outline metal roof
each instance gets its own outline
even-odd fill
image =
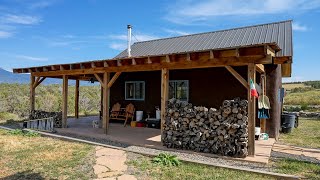
[[[277,52],[276,56],[293,56],[292,43],[292,20],[287,21],[284,21],[258,25],[216,31],[182,36],[139,42],[134,43],[131,47],[131,56],[135,57],[138,56],[148,56],[179,53],[215,49],[220,49],[253,45],[268,43],[275,43],[279,46],[281,50]],[[127,51],[125,50],[114,58],[120,58],[127,57]]]

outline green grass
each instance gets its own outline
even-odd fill
[[[0,130],[0,179],[4,178],[9,179],[91,179],[93,175],[92,166],[94,156],[92,154],[94,150],[93,146],[79,143],[68,142],[60,140],[38,136],[29,136],[18,132],[10,133],[6,130]]]
[[[320,148],[320,120],[316,119],[311,119],[299,118],[299,126],[298,128],[294,128],[292,133],[288,134],[281,134],[279,140],[280,138],[280,142],[287,144],[304,147],[316,148]]]
[[[296,175],[301,177],[305,177],[309,179],[320,179],[320,165],[314,164],[315,163],[306,162],[290,159],[283,159],[281,160],[277,160],[275,163],[275,171],[279,173],[290,174]]]
[[[152,163],[151,158],[145,157],[141,157],[141,158],[134,160],[129,161],[128,164],[134,167],[139,170],[136,170],[135,173],[136,177],[144,176],[140,173],[146,173],[147,178],[156,179],[165,179],[163,180],[171,179],[188,180],[193,179],[191,180],[216,179],[226,179],[230,180],[235,179],[239,179],[239,178],[244,180],[249,179],[273,179],[272,177],[264,176],[252,173],[244,172],[243,171],[229,170],[224,168],[220,168],[209,166],[192,163],[183,162],[180,166],[165,166]]]
[[[285,97],[285,104],[288,105],[320,105],[320,90],[310,90],[312,91],[300,92],[292,93],[288,93]]]

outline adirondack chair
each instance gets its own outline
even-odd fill
[[[132,119],[130,120],[133,121],[135,109],[133,103],[132,105],[131,103],[127,105],[125,111],[124,115],[125,119],[124,126],[126,126],[128,119]]]
[[[119,115],[121,111],[121,104],[119,103],[115,103],[117,104],[114,104],[111,110],[110,117],[110,119],[113,119],[116,118],[114,119],[118,118]]]
[[[110,119],[122,120],[126,121],[124,122],[124,126],[126,126],[128,120],[131,118],[131,122],[132,121],[134,117],[134,113],[135,109],[133,104],[131,103],[126,106],[126,108],[121,108],[121,105],[118,103],[117,103],[113,105],[110,115]]]

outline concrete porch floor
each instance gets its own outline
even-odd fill
[[[146,147],[162,150],[171,151],[176,151],[188,153],[196,153],[191,151],[171,149],[166,147],[162,145],[161,140],[160,129],[147,128],[137,127],[133,128],[128,124],[125,128],[123,125],[123,121],[115,122],[111,122],[109,125],[109,131],[108,135],[103,133],[103,129],[99,128],[92,128],[92,120],[99,120],[98,116],[90,116],[86,117],[82,117],[78,119],[72,118],[68,118],[68,128],[56,128],[58,134],[70,134],[92,138],[105,139],[126,144],[131,145]],[[229,159],[242,160],[251,162],[262,163],[266,164],[269,160],[271,152],[275,139],[269,137],[269,140],[260,140],[255,142],[255,157],[238,158],[222,157]],[[217,155],[205,153],[197,153],[206,156],[213,157],[217,157]]]

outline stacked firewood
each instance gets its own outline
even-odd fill
[[[244,157],[248,155],[247,151],[248,145],[248,123],[247,108],[248,104],[247,100],[240,100],[240,98],[236,98],[233,100],[225,100],[219,109],[202,107],[203,106],[192,106],[192,104],[182,101],[174,99],[170,99],[167,103],[166,114],[162,139],[163,144],[169,148],[173,148],[191,150],[201,152],[218,154],[227,156]]]
[[[35,111],[32,111],[29,117],[30,120],[39,119],[47,118],[52,117],[53,117],[54,121],[54,127],[57,128],[61,128],[62,126],[62,112],[49,112],[37,110],[33,110]]]

